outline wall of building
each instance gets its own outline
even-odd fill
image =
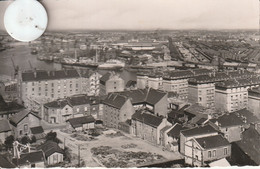
[[[188,96],[188,79],[184,79],[168,80],[164,79],[163,82],[163,90],[169,92],[176,92],[179,96],[179,98],[183,100],[187,100]]]
[[[160,115],[164,116],[165,117],[167,116],[168,110],[168,106],[167,93],[161,100],[154,105],[154,113]]]
[[[106,86],[106,94],[110,93],[111,92],[119,92],[124,91],[125,85],[125,83],[123,79],[118,76],[114,75],[116,76],[111,77],[108,81],[107,79]]]
[[[181,132],[180,135],[180,153],[185,154],[185,143],[193,138],[200,138],[210,136],[218,135],[218,132],[212,132],[214,133],[203,134],[191,136],[185,137],[187,136],[184,136]]]
[[[230,142],[240,141],[242,138],[242,127],[240,126],[231,126],[233,127],[221,128],[220,127],[220,132],[223,133],[225,138]]]
[[[147,85],[148,87],[148,76],[137,76],[137,87],[138,89],[142,89],[146,88]]]
[[[49,166],[50,165],[56,164],[60,162],[63,162],[63,154],[55,152],[56,153],[54,153],[47,158],[47,162]]]
[[[260,119],[260,98],[258,97],[250,96],[249,94],[248,99],[248,110],[250,111],[256,116]]]

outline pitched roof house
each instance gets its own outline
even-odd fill
[[[185,143],[185,163],[189,164],[193,166],[205,166],[209,163],[213,161],[228,157],[231,155],[231,146],[229,142],[221,135],[211,135],[213,136],[209,136],[197,138],[193,138]]]

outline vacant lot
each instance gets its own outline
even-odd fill
[[[71,137],[71,134],[64,133],[57,130],[57,134],[59,139],[64,140],[65,137],[65,145],[69,147],[74,154],[78,154],[78,147],[80,150],[80,155],[87,167],[98,167],[103,166],[98,162],[100,162],[104,165],[101,158],[97,158],[97,155],[92,154],[93,150],[92,148],[97,148],[103,146],[109,146],[109,153],[112,150],[117,153],[117,155],[123,158],[126,154],[130,153],[132,156],[135,152],[144,153],[145,155],[149,155],[151,160],[166,159],[171,160],[178,159],[182,158],[180,154],[167,151],[163,151],[161,146],[153,145],[139,138],[121,133],[111,130],[104,132],[104,134],[97,136],[95,140],[87,141],[80,141],[76,139]],[[141,158],[139,162],[144,162]],[[134,160],[137,164],[138,159]],[[103,159],[106,159],[105,155]],[[98,159],[98,161],[95,160]],[[121,164],[124,165],[124,163]],[[116,155],[111,155],[114,156]],[[112,167],[114,166],[109,166]],[[92,149],[92,153],[91,150]]]

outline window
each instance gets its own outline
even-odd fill
[[[211,151],[208,151],[208,158],[211,158]]]
[[[196,160],[198,160],[198,155],[195,155]]]
[[[79,112],[79,108],[77,108],[76,111]]]
[[[26,123],[24,126],[24,131],[27,132],[28,132],[28,125]]]
[[[203,98],[199,97],[199,101],[202,101],[202,99]]]
[[[21,130],[20,129],[19,134],[22,135],[23,131]]]
[[[54,83],[51,83],[51,86],[54,87]]]
[[[84,111],[87,111],[89,109],[86,107],[84,107]]]
[[[216,150],[213,150],[213,152],[212,156],[215,157],[216,157]]]
[[[227,155],[228,149],[226,148],[224,148],[224,155]]]

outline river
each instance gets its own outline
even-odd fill
[[[31,68],[29,62],[29,60],[33,68],[44,70],[58,70],[62,69],[62,65],[55,63],[48,63],[43,61],[37,60],[37,55],[32,55],[31,52],[30,48],[28,43],[23,43],[19,42],[21,43],[14,43],[10,44],[15,48],[8,49],[1,52],[0,53],[0,75],[7,75],[12,76],[14,73],[14,69],[11,58],[13,59],[15,66],[17,65],[19,66],[19,70],[30,70]],[[124,71],[120,71],[121,76],[125,81],[126,82],[129,80],[136,80],[136,73],[123,70]],[[99,70],[99,73],[103,75],[108,71],[106,70]]]

